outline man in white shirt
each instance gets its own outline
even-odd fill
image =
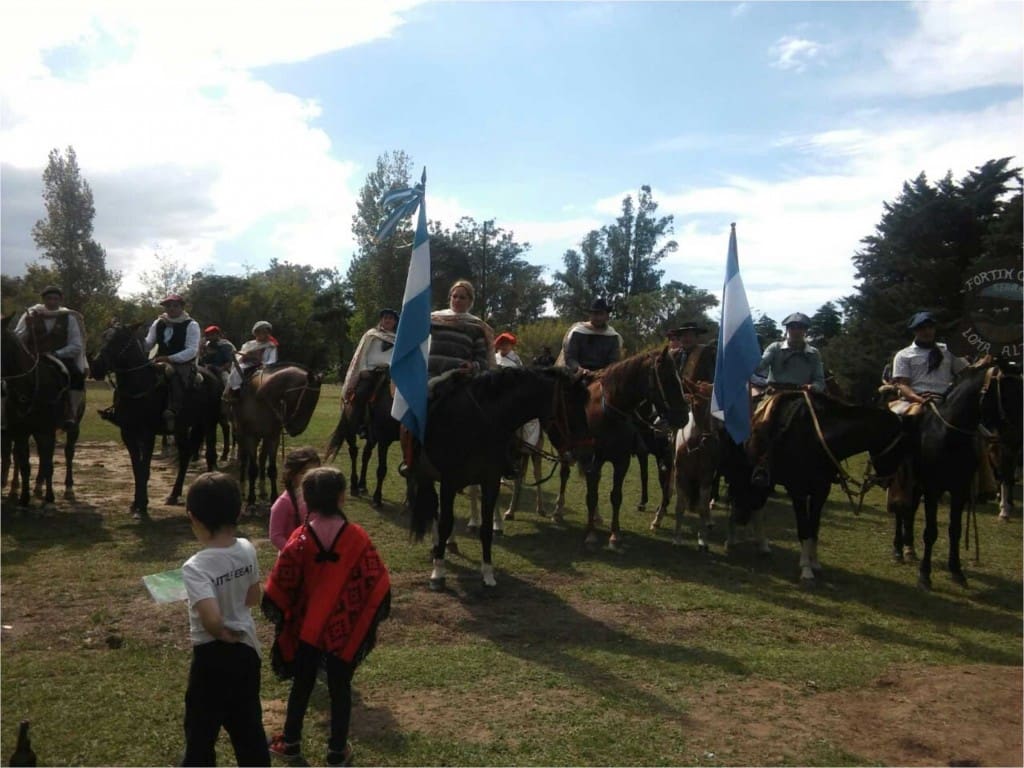
[[[936,341],[936,324],[934,316],[925,310],[912,316],[908,327],[914,334],[914,341],[908,346],[898,351],[894,357],[892,367],[892,382],[898,388],[901,398],[889,407],[895,412],[903,414],[915,403],[925,403],[931,400],[940,400],[953,382],[954,376],[967,366],[966,361],[952,354],[945,345]]]
[[[358,434],[365,437],[368,407],[378,380],[371,373],[378,368],[389,368],[392,358],[399,315],[394,309],[385,308],[380,310],[378,324],[364,333],[358,344],[348,367],[343,386],[342,401],[352,405],[351,411],[352,425]]]
[[[253,338],[243,344],[239,352],[239,358],[237,366],[232,369],[228,381],[229,387],[225,392],[225,397],[229,399],[237,399],[247,371],[276,363],[278,359],[278,341],[271,335],[272,329],[271,323],[265,320],[260,320],[253,325],[252,332]]]
[[[150,326],[144,341],[147,354],[155,345],[157,353],[152,362],[170,365],[172,369],[167,406],[163,414],[166,430],[174,432],[176,414],[181,410],[186,390],[190,388],[195,378],[196,364],[201,335],[199,325],[184,310],[184,300],[179,294],[170,294],[159,303],[166,309]]]

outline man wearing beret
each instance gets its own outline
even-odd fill
[[[601,370],[622,358],[622,338],[608,323],[610,308],[604,298],[599,298],[590,306],[590,322],[579,322],[573,325],[563,339],[562,350],[558,361],[571,371],[587,374]]]
[[[201,334],[198,323],[185,312],[183,296],[171,293],[160,302],[165,311],[151,324],[144,341],[147,354],[155,345],[157,354],[153,359],[154,363],[165,364],[171,367],[169,394],[166,408],[163,414],[166,431],[174,432],[176,414],[181,410],[186,392],[194,381]]]
[[[83,319],[80,313],[63,306],[63,293],[59,287],[51,285],[41,291],[42,304],[33,305],[23,314],[16,325],[15,333],[27,346],[38,354],[48,354],[59,359],[68,372],[68,392],[64,402],[63,430],[74,429],[82,411],[85,397],[85,377],[88,366],[85,354],[86,333]]]
[[[807,315],[796,311],[782,320],[787,334],[783,341],[770,343],[764,351],[757,372],[766,376],[769,392],[758,405],[752,417],[752,432],[748,444],[748,452],[755,465],[752,474],[752,483],[761,487],[768,487],[771,481],[769,476],[771,415],[775,410],[771,407],[779,391],[796,390],[825,392],[824,370],[821,356],[818,350],[806,342],[806,335],[811,323]]]
[[[235,346],[227,339],[223,337],[222,331],[218,325],[211,325],[203,330],[205,341],[202,355],[200,359],[200,364],[206,367],[212,372],[221,378],[222,384],[226,389],[229,374],[233,363],[236,350]]]
[[[892,382],[900,392],[900,400],[892,404],[891,409],[902,415],[915,403],[925,403],[931,400],[940,400],[953,381],[954,376],[967,366],[966,361],[952,354],[945,345],[936,341],[936,320],[930,312],[922,311],[913,315],[907,327],[914,335],[913,343],[895,353],[892,364]]]

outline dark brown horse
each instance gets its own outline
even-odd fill
[[[238,447],[240,480],[244,484],[248,478],[247,510],[251,513],[255,508],[257,474],[261,479],[259,498],[266,499],[266,491],[261,478],[269,476],[272,498],[277,498],[277,452],[283,430],[293,437],[302,433],[308,425],[319,399],[322,376],[311,372],[299,365],[283,363],[259,369],[243,386],[241,394],[234,406],[234,417]]]
[[[39,457],[39,476],[45,489],[44,504],[52,504],[55,499],[52,486],[53,464],[57,427],[62,417],[67,385],[66,379],[56,363],[47,357],[31,353],[9,328],[9,316],[0,320],[2,324],[2,343],[0,347],[0,375],[2,379],[5,416],[2,448],[3,478],[7,478],[13,457],[19,491],[17,506],[28,508],[30,501],[30,459],[29,438],[34,439]]]
[[[163,368],[151,362],[144,347],[142,324],[115,325],[104,332],[100,351],[91,364],[91,375],[99,380],[112,373],[116,382],[117,394],[113,417],[130,457],[135,486],[131,512],[136,519],[148,519],[148,484],[156,436],[168,434],[162,415],[168,399],[169,385]],[[207,471],[216,469],[216,430],[220,412],[222,385],[220,378],[204,368],[200,368],[177,413],[173,433],[177,450],[178,471],[171,491],[164,502],[170,506],[179,503],[191,456],[204,442]]]
[[[950,496],[950,507],[948,568],[955,583],[966,586],[959,553],[963,513],[969,498],[973,477],[977,467],[977,439],[979,424],[995,431],[1011,429],[1022,420],[1022,379],[1016,375],[1004,375],[1004,369],[1011,370],[1006,363],[985,358],[959,374],[940,404],[927,406],[916,422],[911,422],[911,452],[907,461],[913,491],[906,503],[890,503],[895,525],[893,545],[894,555],[903,553],[903,545],[913,543],[914,518],[918,504],[923,498],[925,509],[924,552],[920,561],[918,583],[924,589],[931,589],[931,555],[938,534],[937,513],[939,498],[947,491]]]
[[[634,449],[638,429],[669,431],[679,429],[686,423],[689,409],[685,399],[681,380],[674,360],[667,346],[660,350],[638,354],[607,367],[589,386],[590,400],[587,411],[588,428],[594,440],[592,459],[580,468],[585,472],[587,487],[586,501],[588,514],[585,543],[588,547],[596,544],[598,491],[603,463],[610,462],[613,466],[613,479],[610,500],[612,508],[609,542],[610,549],[619,548],[621,536],[619,521],[623,483]],[[648,403],[664,424],[655,424],[639,415]],[[564,489],[570,472],[563,466],[560,499],[564,499]]]
[[[366,423],[367,437],[362,456],[361,468],[358,472],[356,464],[358,450],[352,416],[353,403],[343,403],[339,421],[331,436],[326,454],[326,461],[333,460],[343,443],[348,443],[351,463],[351,487],[354,497],[368,491],[366,482],[369,461],[375,448],[378,456],[375,488],[371,498],[371,505],[375,508],[382,506],[382,486],[387,473],[387,455],[391,444],[399,439],[399,423],[390,415],[393,399],[389,369],[384,366],[367,372],[366,389],[369,395],[367,406],[369,413]]]
[[[482,518],[479,533],[482,550],[481,573],[485,587],[496,586],[491,558],[494,512],[509,444],[516,430],[530,419],[539,418],[554,448],[562,454],[575,450],[586,450],[589,443],[585,412],[588,396],[586,385],[562,368],[522,369],[509,367],[486,372],[467,381],[451,378],[436,385],[428,413],[428,425],[423,452],[409,481],[409,496],[412,501],[412,532],[420,540],[437,520],[437,533],[430,584],[433,590],[445,589],[445,550],[454,525],[453,506],[456,492],[469,485],[480,485]],[[439,477],[440,497],[434,486]]]

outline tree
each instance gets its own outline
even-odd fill
[[[754,329],[758,336],[762,349],[769,344],[782,338],[782,333],[778,324],[774,319],[762,313],[754,323]]]
[[[638,351],[650,346],[663,344],[666,330],[680,326],[685,322],[699,322],[709,327],[709,333],[717,333],[717,325],[706,316],[708,310],[718,305],[718,299],[712,294],[702,289],[676,281],[671,281],[659,289],[631,296],[623,300],[614,320],[614,327],[621,334],[628,349],[632,351]]]
[[[358,245],[358,250],[351,263],[347,275],[355,308],[353,318],[358,327],[368,328],[377,322],[377,314],[382,307],[401,307],[412,243],[412,224],[407,220],[400,222],[390,236],[379,243],[375,236],[385,213],[379,206],[380,197],[392,189],[410,186],[412,160],[404,151],[398,150],[379,156],[374,170],[368,175],[357,200],[357,211],[352,220],[352,230]]]
[[[862,239],[863,247],[853,258],[859,283],[856,292],[839,302],[846,318],[845,333],[831,343],[836,348],[831,360],[843,388],[859,401],[873,398],[881,369],[911,337],[905,326],[912,312],[928,308],[937,316],[940,340],[954,329],[964,313],[963,282],[979,262],[997,257],[1018,264],[1022,255],[1020,168],[1010,167],[1010,157],[986,162],[956,182],[949,173],[933,185],[923,173],[904,184],[896,201],[883,203],[883,215],[873,234]]]
[[[99,329],[95,311],[106,310],[114,302],[121,277],[119,271],[107,269],[105,251],[92,237],[95,210],[91,188],[81,174],[74,149],[69,146],[64,155],[57,149],[50,151],[48,164],[43,174],[43,196],[47,217],[36,222],[32,231],[34,241],[44,258],[51,263],[64,293],[66,304],[82,312],[93,337]]]
[[[447,305],[447,289],[455,279],[466,278],[473,283],[476,295],[473,312],[497,328],[515,328],[538,319],[543,311],[550,289],[541,277],[544,268],[529,263],[523,256],[530,250],[530,244],[516,242],[514,233],[495,226],[494,219],[478,224],[472,217],[462,217],[452,230],[442,228],[437,222],[433,223],[431,237],[433,299],[435,307]]]
[[[626,299],[660,290],[663,272],[656,267],[666,255],[677,250],[677,242],[663,239],[673,232],[673,216],[656,217],[657,205],[652,196],[650,187],[646,185],[640,187],[635,208],[632,195],[623,199],[620,215],[614,223],[588,233],[580,243],[580,250],[569,249],[563,258],[565,269],[554,274],[555,284],[552,299],[561,314],[577,315],[585,311],[595,298],[604,297],[614,306],[632,306]]]
[[[163,298],[170,294],[186,294],[193,278],[186,265],[175,260],[169,254],[157,253],[153,257],[156,266],[151,270],[144,270],[139,277],[143,290],[131,298],[134,302],[152,305],[158,305]]]
[[[826,346],[830,340],[842,333],[842,315],[834,302],[830,301],[820,307],[811,318],[811,325],[809,331],[809,336],[815,345],[822,347]]]

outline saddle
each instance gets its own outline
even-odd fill
[[[169,384],[175,375],[175,369],[173,365],[169,363],[157,363],[156,366],[162,375],[164,382]],[[187,387],[197,389],[201,388],[203,383],[203,377],[201,372],[193,365],[193,375],[188,378]]]

